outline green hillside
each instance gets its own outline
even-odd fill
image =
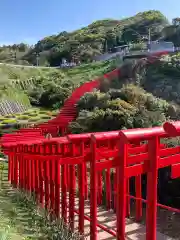
[[[25,95],[30,100],[31,104],[37,106],[41,107],[56,108],[54,109],[60,108],[63,104],[65,99],[71,94],[73,90],[81,84],[85,82],[90,81],[97,76],[101,76],[106,73],[116,68],[119,64],[119,60],[114,59],[114,60],[96,63],[86,64],[70,69],[54,69],[48,68],[46,69],[34,68],[18,67],[6,65],[0,65],[0,97],[2,92],[4,96],[4,90],[12,92],[12,91],[20,93]],[[9,97],[13,94],[8,94]]]
[[[132,17],[123,19],[121,20],[107,19],[94,22],[88,26],[70,33],[66,32],[62,32],[56,35],[46,37],[38,42],[35,46],[24,58],[26,60],[32,63],[35,63],[34,53],[39,51],[42,64],[46,64],[48,62],[51,66],[59,65],[63,57],[69,60],[75,59],[83,62],[87,62],[92,60],[95,55],[101,54],[114,47],[115,46],[129,42],[137,42],[141,39],[141,35],[148,35],[148,29],[150,26],[151,30],[152,38],[156,39],[160,32],[168,23],[167,19],[158,11],[149,11],[140,13]]]
[[[110,84],[105,79],[102,83],[101,90],[96,90],[91,93],[87,93],[82,97],[77,106],[79,114],[75,122],[70,124],[70,128],[74,133],[103,131],[134,128],[149,127],[162,125],[166,121],[170,119],[179,120],[180,116],[180,97],[179,92],[180,86],[179,82],[180,76],[180,54],[173,54],[175,55],[162,57],[161,59],[151,64],[144,60],[127,62],[123,67],[122,74],[118,79],[114,79]]]
[[[140,12],[134,16],[120,20],[116,19],[110,19],[98,20],[87,26],[72,32],[61,32],[56,35],[48,36],[37,42],[34,47],[22,46],[8,46],[0,49],[0,62],[14,62],[11,52],[13,47],[13,51],[17,49],[17,64],[22,60],[22,64],[28,63],[32,65],[36,65],[37,57],[37,53],[39,56],[39,64],[46,66],[59,66],[59,65],[64,57],[69,61],[74,61],[89,62],[93,60],[94,56],[104,53],[116,46],[128,43],[138,43],[148,39],[147,38],[149,29],[151,29],[151,34],[152,40],[160,38],[162,29],[169,24],[165,16],[160,11],[152,11]]]

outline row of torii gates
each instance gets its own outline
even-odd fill
[[[13,187],[25,190],[29,193],[35,194],[37,203],[49,211],[52,220],[62,218],[65,224],[69,224],[70,230],[74,231],[78,229],[82,240],[86,237],[91,240],[104,239],[115,239],[119,240],[132,239],[145,239],[150,240],[171,239],[161,234],[157,233],[156,221],[157,217],[157,206],[162,207],[174,212],[180,213],[180,210],[165,206],[157,202],[157,191],[158,169],[171,166],[171,174],[172,178],[178,178],[180,175],[180,150],[179,146],[169,148],[160,142],[160,139],[180,136],[180,121],[178,122],[166,122],[162,127],[158,127],[143,129],[133,129],[118,131],[81,134],[72,134],[62,137],[57,137],[49,139],[45,139],[41,129],[23,129],[14,134],[7,134],[2,137],[1,142],[3,152],[8,156],[8,178]],[[146,202],[146,228],[143,236],[128,238],[126,230],[126,222],[131,213],[130,206],[130,199],[134,199],[136,211],[135,220],[139,223],[142,218],[143,202]],[[105,208],[105,215],[113,208],[113,215],[115,222],[113,226],[107,226],[105,222],[100,222],[98,215],[98,210],[101,205]],[[147,175],[147,195],[146,199],[142,199],[142,175]],[[135,177],[135,195],[131,197],[129,187],[129,182],[132,177]],[[87,235],[85,222],[89,222],[90,230]]]

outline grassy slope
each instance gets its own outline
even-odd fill
[[[0,85],[5,85],[8,83],[10,84],[15,81],[27,81],[33,77],[41,76],[48,73],[49,74],[57,74],[61,75],[62,78],[72,78],[73,81],[78,82],[82,80],[80,79],[85,79],[91,80],[91,77],[94,77],[102,74],[103,71],[107,71],[110,66],[111,61],[106,61],[104,62],[100,62],[88,64],[84,64],[71,69],[55,69],[49,68],[45,69],[37,68],[20,67],[5,65],[0,65]]]
[[[1,217],[0,218],[0,239],[7,240],[9,239],[14,240],[29,239],[26,237],[34,235],[34,236],[36,240],[38,236],[38,232],[34,231],[33,231],[28,227],[30,218],[28,215],[27,209],[23,209],[18,206],[19,205],[17,201],[16,200],[16,191],[11,188],[7,181],[7,164],[5,164],[4,174],[3,174],[1,183],[0,188],[0,213]],[[0,174],[2,174],[2,170],[0,170],[1,172]]]
[[[0,65],[0,102],[6,100],[4,99],[11,100],[21,102],[24,104],[29,106],[29,103],[27,95],[21,89],[25,89],[29,86],[36,85],[36,81],[42,77],[44,77],[48,76],[48,80],[52,80],[52,75],[56,75],[58,79],[65,80],[72,79],[73,77],[73,81],[78,84],[79,82],[83,80],[83,81],[90,80],[93,76],[97,75],[98,70],[91,71],[90,68],[92,68],[87,66],[74,69],[68,71],[68,70],[63,71],[54,69],[45,69],[31,68],[21,67],[21,68],[13,66],[5,65]],[[86,75],[83,78],[82,75]],[[101,76],[101,71],[100,74]]]
[[[62,240],[67,240],[65,239],[72,240],[78,240],[80,239],[77,233],[70,233],[67,228],[63,224],[61,221],[57,224],[49,222],[45,213],[42,209],[38,209],[36,204],[30,196],[27,196],[23,193],[15,189],[10,186],[7,180],[7,170],[8,168],[7,163],[5,163],[3,173],[0,169],[0,176],[2,176],[0,184],[0,240],[28,240],[32,239],[37,240],[42,240],[46,239],[53,240],[57,239]],[[1,162],[0,166],[2,166]]]

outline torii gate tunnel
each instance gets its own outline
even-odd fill
[[[143,202],[146,202],[146,240],[157,240],[156,232],[157,206],[180,213],[180,210],[165,206],[157,202],[157,191],[158,169],[171,166],[171,178],[178,178],[180,175],[180,146],[169,148],[165,145],[160,143],[160,139],[180,136],[180,122],[170,123],[166,122],[163,127],[157,127],[145,129],[133,129],[118,131],[70,135],[63,137],[45,139],[40,129],[34,129],[33,132],[24,131],[14,134],[4,136],[2,143],[3,152],[8,156],[8,178],[13,187],[25,190],[30,193],[35,194],[37,203],[42,206],[50,212],[52,219],[57,218],[62,218],[65,223],[69,223],[72,231],[75,229],[75,215],[78,215],[78,230],[83,236],[84,232],[84,220],[90,221],[90,239],[93,240],[99,239],[97,228],[100,228],[120,240],[126,239],[125,226],[125,220],[130,214],[130,199],[135,199],[136,215],[136,221],[140,221],[142,217]],[[116,229],[108,229],[105,225],[98,223],[97,212],[98,206],[104,204],[107,211],[113,208],[116,216]],[[142,199],[142,175],[147,174],[147,194],[146,199]],[[135,177],[135,196],[130,196],[129,183],[131,177]],[[85,201],[89,200],[90,210],[89,216],[85,212]],[[78,205],[75,203],[78,199]]]

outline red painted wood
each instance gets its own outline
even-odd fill
[[[126,198],[127,186],[126,169],[126,162],[127,158],[128,148],[127,144],[125,143],[120,139],[119,148],[119,165],[117,168],[117,187],[118,185],[117,194],[117,240],[125,240],[125,226],[126,208]]]
[[[39,196],[40,194],[39,199],[42,206],[43,208],[44,206],[44,188],[45,190],[44,185],[44,164],[42,160],[41,162],[38,158],[38,163],[39,167],[38,165],[39,173]]]
[[[127,186],[126,195],[127,193],[126,200],[126,217],[130,217],[130,200],[131,200],[129,196],[130,192],[130,185],[129,178],[127,179],[126,188]]]
[[[50,192],[50,205],[51,217],[54,217],[55,211],[55,159],[54,161],[53,157],[49,160],[50,168],[50,186],[49,184]]]
[[[67,170],[67,165],[62,165],[61,168],[61,180],[62,186],[61,184],[61,189],[62,205],[61,203],[62,207],[62,217],[65,223],[67,223],[67,180],[66,175],[67,171],[66,168]]]
[[[91,143],[91,151],[92,157],[90,163],[90,220],[91,218],[90,227],[90,240],[96,240],[98,239],[97,232],[97,179],[96,162],[96,144],[94,140]]]
[[[83,164],[79,164],[78,169],[78,179],[79,183],[78,181],[79,189],[79,231],[82,235],[84,232],[84,215],[85,199],[85,173],[84,164],[82,163]]]
[[[50,181],[50,160],[46,160],[45,162],[44,160],[44,183],[45,199],[45,209],[48,209],[50,206],[50,183],[49,185]]]
[[[146,239],[149,240],[156,240],[157,238],[156,234],[157,234],[156,222],[157,216],[157,183],[158,175],[159,147],[159,138],[156,136],[152,138],[154,139],[150,139],[148,145],[149,162],[150,170],[147,174],[147,199],[146,218]]]
[[[59,160],[55,160],[55,214],[57,219],[59,218],[60,214],[60,167]]]
[[[69,196],[69,220],[70,228],[73,232],[74,230],[74,218],[75,214],[74,216],[75,206],[75,200],[76,182],[75,171],[75,167],[74,165],[70,165],[69,171],[70,177],[70,181],[69,185],[70,183]]]
[[[174,179],[180,177],[180,164],[175,164],[171,166],[171,178]]]
[[[115,236],[114,232],[97,223],[97,203],[102,204],[102,173],[105,169],[106,174],[105,181],[107,190],[106,195],[106,205],[109,210],[110,206],[111,196],[110,171],[111,167],[117,170],[117,184],[114,179],[113,185],[118,198],[115,202],[117,209],[116,213],[117,217],[117,239],[125,239],[125,216],[130,215],[130,210],[129,199],[133,197],[129,195],[128,183],[130,176],[135,176],[136,182],[136,195],[134,198],[136,202],[136,219],[140,221],[142,213],[142,201],[147,202],[147,221],[148,223],[146,239],[155,239],[156,228],[155,223],[156,208],[157,196],[156,190],[157,184],[157,169],[172,165],[172,176],[178,177],[180,160],[179,155],[179,147],[173,148],[166,148],[158,143],[156,146],[151,138],[173,136],[173,130],[166,130],[166,127],[162,128],[140,129],[121,131],[116,131],[105,133],[94,133],[91,139],[92,133],[75,135],[70,135],[69,137],[59,138],[44,139],[43,134],[49,132],[55,137],[60,128],[63,134],[66,134],[68,125],[76,116],[75,104],[86,91],[92,91],[92,89],[99,86],[100,78],[85,84],[76,90],[69,99],[65,102],[64,107],[58,117],[34,129],[24,129],[12,134],[5,134],[1,140],[3,150],[9,157],[9,180],[17,187],[19,182],[19,187],[31,191],[35,188],[37,198],[44,207],[44,193],[45,195],[45,206],[49,212],[54,210],[57,218],[59,218],[60,212],[60,192],[61,194],[61,215],[67,223],[67,207],[69,207],[69,219],[72,230],[74,226],[74,212],[80,214],[79,225],[79,229],[82,233],[84,229],[84,218],[90,221],[91,240],[97,240],[97,226]],[[141,199],[141,175],[148,172],[148,197],[147,201]],[[78,165],[78,174],[80,206],[79,211],[74,208],[75,192],[75,166]],[[90,213],[91,217],[84,216],[84,201],[88,196],[88,187],[90,188]],[[105,75],[110,80],[120,74],[119,69]],[[178,135],[179,131],[178,123],[173,123],[173,129],[175,129],[175,134]],[[142,140],[149,140],[149,146],[140,144]],[[87,176],[87,171],[90,171],[90,186],[88,186]],[[52,150],[52,144],[57,145],[57,150]],[[74,143],[74,149],[71,153],[71,143]],[[156,195],[154,199],[150,196],[150,192]],[[69,190],[69,205],[66,197]],[[36,152],[33,147],[35,143],[38,148]],[[172,208],[165,206],[160,206],[171,210]],[[90,164],[90,169],[86,167]],[[160,157],[157,161],[157,155]],[[103,162],[102,159],[108,159]]]

